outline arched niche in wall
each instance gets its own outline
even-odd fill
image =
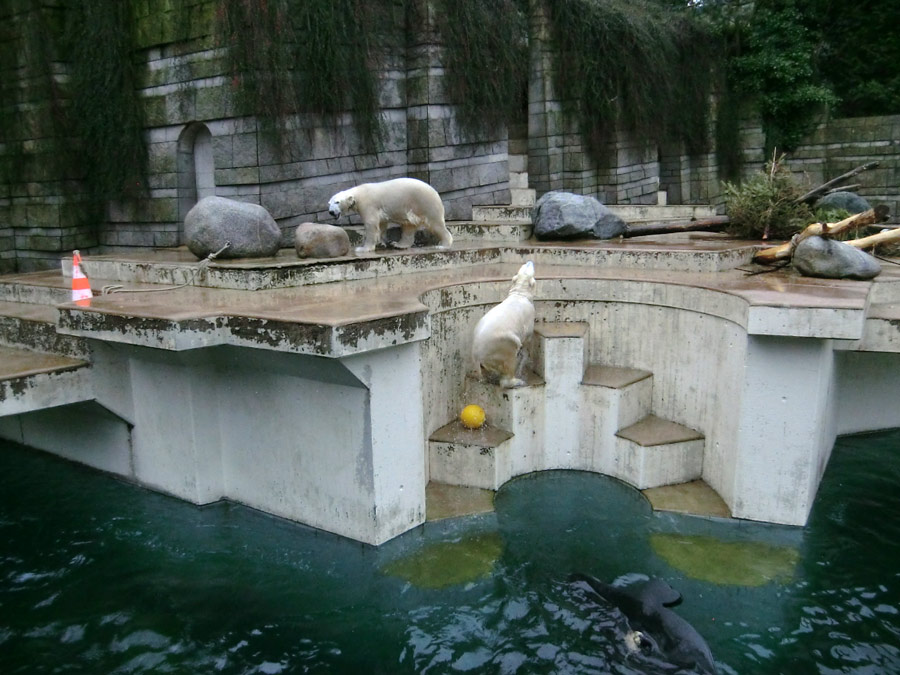
[[[215,195],[214,163],[212,147],[212,136],[206,124],[193,121],[185,127],[179,136],[177,154],[179,233],[179,243],[184,243],[183,225],[186,214],[203,197]]]

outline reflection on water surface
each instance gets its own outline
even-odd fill
[[[660,577],[685,598],[675,610],[704,636],[723,673],[900,672],[900,520],[896,516],[896,494],[900,484],[900,431],[840,438],[807,529],[787,528],[652,513],[641,495],[613,479],[577,472],[550,472],[513,481],[496,496],[496,513],[429,524],[376,549],[227,504],[197,508],[12,444],[0,443],[0,672],[181,673],[444,673],[448,672],[557,673],[654,672],[622,639],[627,628],[616,608],[586,604],[565,581],[576,570],[607,581]]]

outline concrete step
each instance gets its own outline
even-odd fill
[[[530,238],[532,233],[532,227],[530,221],[523,220],[497,223],[481,221],[451,221],[446,224],[455,241],[506,242],[524,241]]]
[[[701,479],[688,482],[646,489],[643,493],[655,511],[667,511],[708,517],[727,518],[731,517],[730,509],[718,493]]]
[[[467,376],[464,385],[463,399],[468,404],[477,404],[485,410],[486,422],[490,426],[506,430],[513,434],[508,446],[508,462],[504,464],[501,484],[512,477],[536,470],[541,466],[545,439],[544,426],[544,411],[545,381],[530,368],[525,368],[517,375],[526,382],[524,386],[510,389],[505,389],[494,383]]]
[[[468,220],[470,221],[447,221],[446,226],[456,241],[509,242],[523,241],[531,238],[532,230],[530,220],[496,222]],[[361,246],[364,240],[364,227],[360,225],[343,226],[350,239],[351,247]],[[418,232],[416,236],[414,246],[434,246],[438,241],[424,232]],[[390,242],[398,241],[400,236],[400,227],[390,227],[386,238]]]
[[[92,382],[90,376],[90,363],[85,360],[5,346],[0,346],[0,417],[30,412],[93,399]]]
[[[429,438],[429,480],[441,484],[495,490],[510,478],[511,432],[487,424],[476,430],[469,429],[456,420],[435,431]]]
[[[584,393],[595,408],[605,410],[612,425],[613,433],[630,426],[650,414],[653,381],[651,372],[632,368],[592,364],[585,369],[582,382],[585,388]]]
[[[545,381],[543,466],[548,469],[588,469],[590,464],[591,448],[585,440],[578,420],[572,420],[573,415],[584,416],[580,386],[587,355],[588,324],[584,322],[548,322],[536,324],[530,346],[531,364]]]
[[[634,424],[619,431],[616,435],[615,475],[638,488],[643,489],[692,481],[701,478],[705,437],[698,431],[671,421],[649,415]]]
[[[616,445],[616,433],[650,414],[652,401],[653,381],[652,374],[648,371],[625,367],[591,364],[584,370],[580,390],[582,401],[582,435],[591,446],[590,469],[609,475],[618,475],[618,467]]]
[[[533,207],[536,201],[536,190],[529,188],[510,188],[510,203],[512,206]]]
[[[0,301],[0,345],[33,350],[75,358],[86,358],[89,353],[89,348],[85,339],[57,333],[56,329],[58,310],[50,305],[18,302]]]
[[[509,178],[509,185],[510,189],[527,189],[529,179],[527,170],[521,171],[510,171]]]
[[[426,486],[426,521],[433,521],[491,512],[494,510],[493,499],[495,494],[493,490],[463,486],[459,486],[429,481]]]
[[[45,271],[11,275],[0,277],[0,301],[15,302],[44,305],[55,305],[70,302],[72,297],[71,278],[65,277],[58,271]]]
[[[524,222],[531,223],[531,206],[505,205],[472,206],[472,220],[479,222],[486,222],[503,223],[512,222],[519,223]]]

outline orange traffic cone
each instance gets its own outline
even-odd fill
[[[83,306],[89,306],[92,295],[88,279],[81,269],[81,265],[82,259],[78,250],[73,252],[72,275],[72,301],[78,305]]]

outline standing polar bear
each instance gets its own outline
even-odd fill
[[[328,202],[328,211],[335,219],[354,210],[360,215],[365,227],[365,238],[364,245],[355,249],[357,253],[372,252],[377,244],[382,242],[388,223],[394,222],[402,227],[402,236],[395,246],[408,249],[413,243],[416,230],[421,227],[430,231],[440,239],[439,249],[452,247],[453,239],[446,227],[444,217],[444,206],[439,195],[435,189],[421,180],[405,177],[375,183],[365,183],[337,193]]]
[[[534,262],[529,261],[522,265],[512,280],[513,284],[506,299],[488,311],[478,322],[474,331],[472,353],[475,372],[479,377],[483,370],[500,377],[499,383],[501,387],[512,388],[524,385],[524,381],[516,377],[519,350],[533,334],[535,313],[533,302],[535,279]]]

